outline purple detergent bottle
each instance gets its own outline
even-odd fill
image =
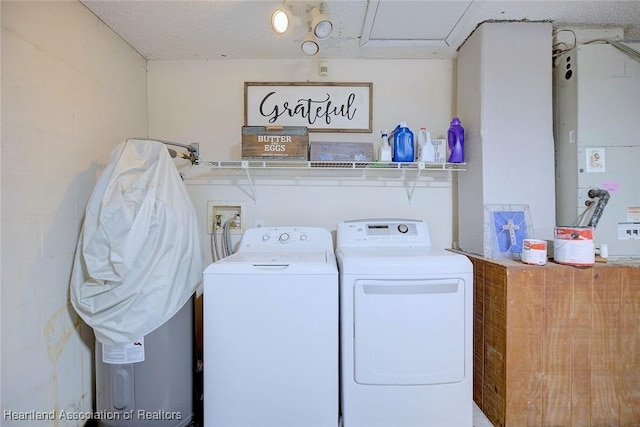
[[[464,163],[464,130],[458,117],[455,117],[451,122],[450,127],[448,131],[448,144],[450,151],[448,162],[451,163]]]

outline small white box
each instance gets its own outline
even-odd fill
[[[434,148],[435,155],[434,160],[435,163],[447,163],[447,153],[448,149],[447,144],[447,139],[432,139],[431,141]]]

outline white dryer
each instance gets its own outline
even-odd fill
[[[338,274],[331,233],[324,228],[252,228],[244,233],[237,253],[208,266],[204,272],[203,311],[204,423],[205,427],[337,427],[339,418],[338,345]]]
[[[341,356],[341,394],[343,427],[472,427],[472,338],[473,270],[468,257],[448,251],[432,249],[428,226],[423,221],[404,219],[366,219],[342,222],[338,225],[336,253],[340,274]]]

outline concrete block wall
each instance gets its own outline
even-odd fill
[[[112,149],[125,137],[147,134],[146,61],[79,2],[61,2],[4,1],[0,4],[2,20],[2,150],[1,154],[2,218],[1,334],[2,410],[0,424],[4,426],[25,426],[25,421],[11,420],[13,411],[55,412],[57,420],[37,422],[38,426],[82,426],[86,421],[60,419],[61,411],[77,412],[91,410],[93,387],[92,356],[93,334],[78,318],[69,303],[68,289],[74,253],[87,200]]]

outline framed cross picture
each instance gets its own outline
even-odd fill
[[[484,238],[484,248],[485,256],[495,259],[507,259],[520,260],[521,258],[524,239],[533,237],[533,232],[529,207],[528,205],[485,205]]]

